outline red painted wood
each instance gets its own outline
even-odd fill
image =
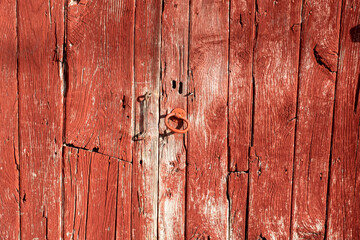
[[[255,2],[252,0],[250,1],[243,0],[239,1],[231,1],[230,12],[230,40],[229,73],[229,140],[229,153],[230,157],[229,166],[230,171],[248,171],[248,155],[251,138],[252,110],[252,74],[253,52],[253,43],[255,28],[254,24],[255,16]]]
[[[0,53],[0,77],[1,81],[0,98],[0,112],[1,116],[0,121],[0,184],[0,236],[5,239],[16,239],[19,235],[19,225],[20,221],[19,208],[19,174],[18,170],[19,166],[18,145],[18,118],[17,73],[17,56],[16,58],[17,48],[16,21],[16,1],[7,1],[2,3],[0,10]]]
[[[122,240],[131,239],[131,195],[132,173],[132,165],[129,164],[123,161],[119,161],[118,165],[117,188],[117,199],[116,205],[117,213],[115,221],[116,227],[116,240]]]
[[[63,154],[63,189],[64,194],[63,207],[64,210],[63,239],[80,239],[85,237],[87,213],[90,172],[90,164],[91,154],[85,151],[66,147]]]
[[[291,207],[292,173],[294,150],[294,142],[297,89],[300,29],[295,27],[301,21],[300,17],[301,1],[257,1],[256,8],[256,28],[253,71],[255,84],[254,137],[250,158],[250,180],[248,234],[248,239],[257,239],[261,237],[268,239],[282,239],[289,238]]]
[[[189,92],[194,93],[189,98],[189,117],[192,127],[188,134],[187,200],[186,217],[186,238],[193,239],[221,239],[226,238],[228,230],[227,225],[228,204],[226,195],[227,187],[226,180],[228,167],[227,138],[228,58],[229,1],[191,1],[191,7],[190,59],[190,79]]]
[[[69,1],[67,15],[67,55],[69,83],[66,99],[66,143],[88,149],[93,149],[111,156],[117,157],[130,162],[132,158],[131,152],[133,124],[132,117],[133,73],[134,1],[86,1]]]
[[[302,24],[299,78],[299,89],[295,154],[294,173],[292,222],[292,239],[303,239],[310,238],[323,239],[325,230],[326,204],[328,172],[332,126],[334,94],[338,54],[338,44],[341,6],[338,1],[305,1],[302,14]],[[300,24],[293,27],[300,28]]]
[[[71,148],[65,148],[64,153],[64,239],[114,239],[116,234],[117,239],[130,239],[131,184],[131,164],[97,153]]]
[[[162,23],[161,68],[162,83],[160,102],[160,116],[162,117],[169,113],[175,108],[181,108],[187,111],[187,81],[188,55],[189,1],[163,1]],[[186,134],[174,134],[164,125],[164,118],[161,118],[159,128],[160,133],[159,146],[159,202],[158,231],[160,239],[183,239],[185,230],[185,197],[186,175]],[[173,123],[174,127],[177,124]]]
[[[38,0],[33,1],[18,1],[18,64],[19,98],[20,174],[21,208],[21,239],[58,239],[61,234],[61,168],[63,120],[63,79],[62,73],[64,20],[64,1],[52,1],[46,2]]]
[[[159,133],[159,105],[160,73],[161,19],[161,0],[138,0],[136,4],[135,39],[135,60],[134,64],[135,74],[135,119],[135,132],[133,154],[133,174],[132,197],[132,239],[157,239],[158,187],[158,155]],[[149,99],[143,96],[148,92]]]
[[[339,66],[337,76],[333,139],[331,162],[331,167],[329,197],[327,239],[357,239],[360,235],[360,193],[359,189],[360,181],[358,170],[360,167],[360,153],[358,149],[360,132],[359,128],[360,116],[359,102],[360,70],[359,56],[360,52],[360,27],[359,23],[360,5],[360,1],[344,1],[342,5]]]
[[[235,172],[229,174],[228,181],[228,193],[230,208],[229,215],[230,213],[230,222],[228,223],[230,228],[230,239],[246,239],[246,218],[247,200],[248,178],[248,174],[244,172]]]

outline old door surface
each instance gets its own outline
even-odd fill
[[[0,78],[2,82],[0,93],[0,239],[291,239],[360,239],[359,147],[360,125],[359,95],[360,91],[360,2],[353,0],[270,0],[64,0],[4,0],[0,8]],[[169,119],[169,123],[178,129],[191,128],[185,133],[176,133],[166,126],[167,116],[177,107],[186,112]]]

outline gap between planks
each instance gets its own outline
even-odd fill
[[[132,164],[132,160],[131,162],[115,157],[104,153],[98,152],[98,148],[96,148],[96,147],[91,150],[92,149],[89,149],[81,147],[76,146],[72,144],[69,144],[65,143],[64,142],[63,147],[74,148],[72,149],[83,150],[89,152],[95,153],[101,155],[115,159],[119,161],[125,162],[131,164]]]

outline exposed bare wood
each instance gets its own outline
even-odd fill
[[[159,129],[160,133],[159,146],[159,206],[158,227],[159,239],[183,239],[185,230],[185,202],[186,170],[186,135],[182,134],[175,134],[165,127],[164,120],[165,115],[169,113],[175,108],[181,108],[187,111],[188,55],[189,1],[179,1],[167,0],[163,2],[162,22],[161,69],[161,75],[160,116],[160,122]],[[177,123],[171,123],[176,127]]]

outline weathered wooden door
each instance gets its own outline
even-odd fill
[[[359,145],[360,37],[360,2],[353,0],[190,0],[30,0],[3,0],[0,7],[0,77],[2,85],[0,92],[0,239],[281,239],[360,239]],[[185,134],[174,134],[165,125],[164,118],[175,108],[183,108],[191,129]]]

